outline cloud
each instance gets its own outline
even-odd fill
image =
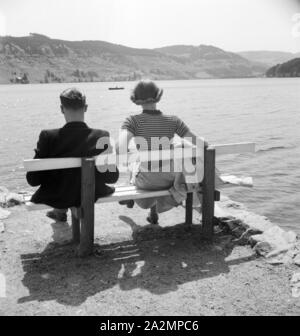
[[[6,18],[4,14],[0,11],[0,36],[5,36],[6,34]]]

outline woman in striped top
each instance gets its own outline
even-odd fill
[[[172,115],[166,115],[157,109],[157,104],[161,99],[163,92],[153,81],[140,81],[135,87],[131,96],[131,100],[136,104],[142,106],[142,113],[128,117],[121,126],[121,131],[117,146],[117,153],[122,154],[127,153],[129,142],[134,139],[138,150],[148,150],[171,149],[169,148],[162,148],[165,139],[167,146],[172,141],[175,135],[177,135],[182,138],[187,137],[192,139],[193,144],[196,144],[196,137],[182,120],[176,116]],[[159,166],[161,169],[161,163],[156,163],[156,172],[154,170],[155,164],[153,161],[151,164],[147,163],[141,163],[132,173],[132,178],[131,182],[140,189],[153,190],[170,189],[173,185],[176,175],[181,173],[159,171]],[[136,200],[137,205],[145,209],[151,209],[147,219],[150,223],[157,224],[158,220],[158,214],[179,205],[172,196],[164,196],[164,197]],[[121,202],[121,204],[127,204],[128,207],[132,207],[134,203],[130,202]]]

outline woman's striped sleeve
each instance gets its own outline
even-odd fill
[[[180,118],[176,117],[175,116],[176,120],[176,128],[175,132],[178,136],[183,137],[184,137],[189,130],[189,128]]]

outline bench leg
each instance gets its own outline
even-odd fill
[[[88,159],[82,159],[82,170],[81,201],[81,229],[79,250],[78,253],[80,257],[84,257],[93,253],[94,235],[94,213],[95,191],[95,166],[94,159],[86,158]]]
[[[204,238],[209,239],[209,240],[213,238],[213,226],[214,210],[215,176],[215,149],[209,149],[205,148],[204,157],[204,171],[203,190],[203,194],[202,217],[202,226],[203,234]]]
[[[188,192],[186,201],[185,216],[185,224],[192,224],[193,220],[193,193],[189,193]]]
[[[79,208],[72,207],[71,209],[72,221],[72,235],[73,241],[75,244],[79,244],[80,240],[80,217]]]

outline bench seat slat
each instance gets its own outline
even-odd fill
[[[168,190],[163,190],[153,191],[137,189],[135,186],[130,185],[124,186],[120,185],[116,185],[114,193],[105,197],[99,198],[97,202],[98,204],[104,203],[115,202],[124,200],[149,198],[154,197],[168,196],[170,194]],[[50,207],[44,204],[37,204],[30,202],[31,195],[26,195],[24,198],[25,203],[28,211],[42,210],[50,208]],[[238,186],[230,183],[228,183],[221,186],[222,189],[227,188],[234,187]],[[198,190],[201,192],[201,189]]]
[[[156,197],[167,196],[171,194],[168,190],[150,191],[144,190],[140,190],[134,189],[136,190],[126,191],[116,191],[114,194],[98,199],[97,203],[105,203],[119,201],[131,199],[136,200],[134,199],[139,199]]]
[[[158,197],[170,195],[169,191],[167,190],[150,191],[146,190],[140,190],[133,186],[127,187],[116,187],[116,191],[111,195],[104,197],[98,199],[97,203],[106,203],[119,201],[133,199],[141,199],[145,198]],[[30,202],[30,196],[25,196],[26,207],[28,211],[41,210],[51,208],[44,204],[37,204]]]

